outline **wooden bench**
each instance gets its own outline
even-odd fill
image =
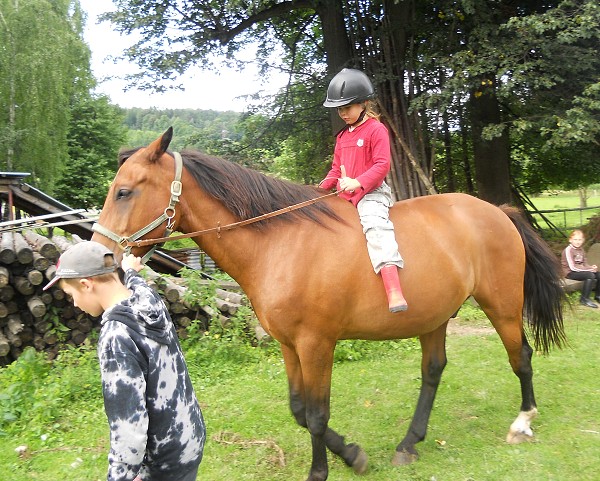
[[[586,252],[588,264],[600,266],[600,243],[594,243]],[[563,278],[561,279],[561,283],[565,292],[570,293],[582,290],[583,285],[583,281],[581,281]]]

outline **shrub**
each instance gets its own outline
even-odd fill
[[[88,344],[77,348],[66,349],[53,361],[48,360],[46,353],[36,352],[33,347],[26,348],[16,361],[0,370],[0,434],[4,435],[20,428],[21,423],[25,422],[39,426],[50,424],[61,417],[64,409],[77,402],[101,399],[101,382],[95,349]]]

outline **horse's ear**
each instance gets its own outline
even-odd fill
[[[151,162],[158,160],[167,150],[172,139],[173,133],[173,128],[169,127],[165,133],[160,137],[150,144],[148,145],[147,150],[148,155]]]
[[[166,152],[169,146],[173,136],[173,128],[171,125],[163,135],[162,134],[161,141],[161,151]]]

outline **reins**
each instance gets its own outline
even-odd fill
[[[175,168],[175,177],[171,185],[171,195],[168,207],[164,211],[162,215],[146,226],[130,236],[120,236],[96,222],[92,227],[94,231],[116,242],[126,253],[130,252],[132,247],[153,246],[144,256],[142,260],[144,263],[150,258],[157,246],[155,245],[169,241],[198,236],[214,232],[220,237],[221,232],[244,226],[278,216],[316,203],[340,193],[337,191],[265,214],[226,225],[179,235],[170,236],[174,229],[176,207],[182,192],[181,176],[183,164],[181,156],[178,152],[174,152]],[[145,239],[138,239],[167,221],[164,237]]]
[[[231,230],[235,228],[244,226],[271,218],[314,204],[325,199],[340,194],[336,191],[325,195],[315,198],[265,214],[248,219],[223,226],[219,226],[189,233],[157,238],[130,241],[125,244],[129,247],[140,247],[175,240],[194,237],[215,232],[220,237],[221,232]]]

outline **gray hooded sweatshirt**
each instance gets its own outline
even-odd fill
[[[201,462],[206,433],[202,414],[192,386],[174,326],[162,300],[134,270],[130,268],[125,275],[125,284],[132,293],[131,297],[106,310],[102,317],[98,346],[105,410],[110,428],[110,444],[108,481],[132,481],[138,474],[143,481],[161,481],[182,479],[185,475],[196,470]]]

